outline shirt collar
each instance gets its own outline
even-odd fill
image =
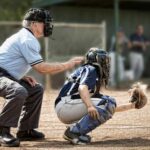
[[[32,35],[34,35],[32,31],[28,28],[23,27],[25,28],[25,29],[29,31]]]

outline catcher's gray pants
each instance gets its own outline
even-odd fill
[[[58,104],[57,103],[55,108],[57,115],[60,120],[61,121],[66,124],[71,124],[77,122],[83,117],[87,114],[87,110],[86,106],[81,99],[82,98],[72,98],[76,96],[67,96],[65,97],[61,97],[61,99]],[[106,96],[103,96],[101,99],[98,95],[98,97],[92,97],[91,100],[93,104],[97,107],[98,106],[103,112],[101,113],[106,112],[107,113],[107,117],[105,117],[105,121],[113,115],[115,111],[115,107],[116,103],[114,99],[110,97]],[[108,99],[108,102],[105,101],[105,99]],[[105,107],[109,104],[110,104],[109,107]],[[103,114],[100,114],[100,115],[101,116]]]
[[[43,89],[41,85],[39,84],[37,84],[33,87],[26,82],[27,81],[20,80],[19,82],[15,81],[3,76],[4,77],[0,77],[0,96],[5,98],[5,102],[2,108],[2,110],[0,114],[0,126],[15,127],[17,127],[18,125],[19,130],[24,130],[33,129],[38,127],[40,113],[43,95]]]

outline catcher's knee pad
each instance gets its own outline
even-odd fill
[[[98,105],[96,106],[100,108],[104,111],[104,112],[108,114],[108,116],[111,116],[115,113],[116,103],[115,99],[111,97],[107,96],[102,96],[100,101]]]

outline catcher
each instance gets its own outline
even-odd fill
[[[86,55],[86,63],[74,71],[67,80],[61,90],[55,102],[55,108],[57,115],[61,122],[65,124],[73,124],[67,128],[65,132],[63,137],[67,140],[74,144],[85,144],[91,142],[91,138],[87,134],[111,118],[115,112],[125,111],[136,108],[137,109],[144,107],[147,102],[147,98],[143,89],[147,87],[139,83],[135,84],[129,92],[130,94],[130,102],[123,105],[117,106],[115,99],[109,96],[101,94],[99,91],[102,86],[107,86],[109,77],[109,71],[110,63],[109,65],[110,60],[107,52],[98,48],[91,48]]]

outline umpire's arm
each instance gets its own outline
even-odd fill
[[[33,66],[32,67],[32,68],[40,73],[45,74],[54,74],[59,73],[72,68],[76,65],[79,64],[83,61],[83,57],[75,57],[66,62],[62,63],[52,63],[42,62],[37,64]]]

